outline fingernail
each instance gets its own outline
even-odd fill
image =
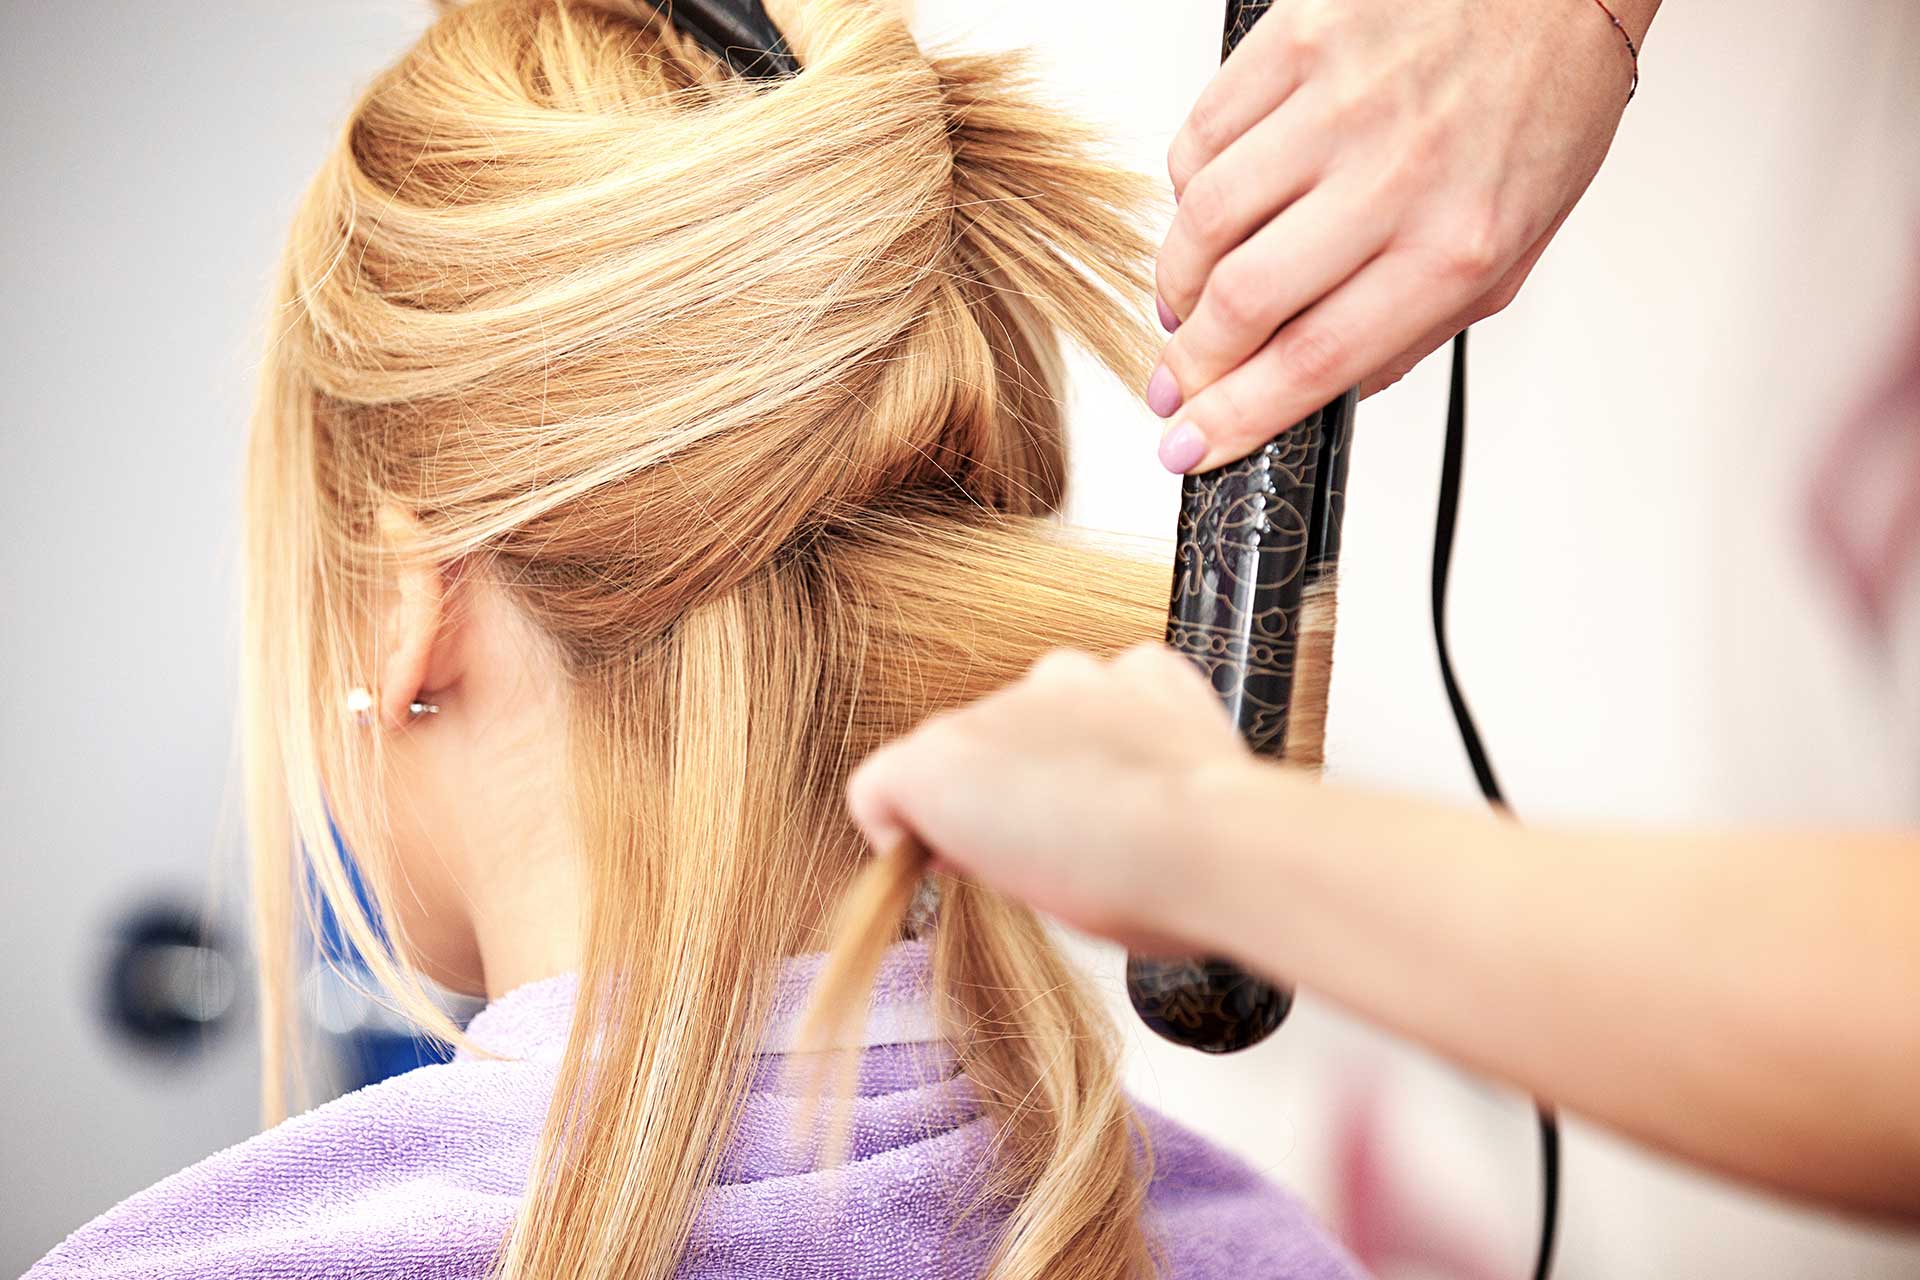
[[[1181,321],[1164,300],[1156,295],[1156,307],[1160,324],[1167,333],[1171,334],[1179,328]]]
[[[1156,368],[1146,388],[1146,401],[1150,409],[1159,417],[1166,418],[1178,410],[1182,403],[1182,397],[1178,383],[1164,363]]]
[[[1203,435],[1192,423],[1183,421],[1166,434],[1159,445],[1158,456],[1161,463],[1167,470],[1176,474],[1185,474],[1195,467],[1207,452],[1207,443]]]

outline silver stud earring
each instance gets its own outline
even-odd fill
[[[357,686],[347,692],[345,703],[348,713],[361,725],[371,724],[374,705],[373,692],[364,686]],[[417,718],[423,715],[438,714],[441,708],[436,704],[417,700],[410,702],[408,709],[411,716]]]

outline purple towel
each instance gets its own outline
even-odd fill
[[[159,1183],[80,1229],[27,1274],[27,1280],[141,1278],[145,1280],[288,1280],[329,1277],[387,1280],[483,1280],[517,1212],[569,1026],[577,982],[561,977],[518,988],[483,1010],[469,1028],[474,1041],[512,1060],[455,1059],[370,1086],[304,1114]],[[933,1026],[927,995],[929,956],[923,944],[906,944],[891,951],[882,970],[856,1091],[847,1168],[821,1173],[797,1161],[790,1135],[795,1099],[783,1091],[779,1054],[820,958],[790,960],[780,977],[765,1057],[719,1174],[700,1209],[679,1274],[685,1280],[841,1280],[953,1280],[980,1275],[993,1249],[995,1224],[986,1214],[959,1220],[953,1210],[987,1155],[988,1123]],[[1148,1222],[1161,1248],[1166,1280],[1352,1280],[1360,1271],[1296,1202],[1235,1160],[1157,1114],[1142,1111],[1156,1157]]]

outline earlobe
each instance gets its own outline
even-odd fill
[[[386,505],[379,512],[378,525],[388,566],[376,641],[380,664],[379,713],[384,726],[397,729],[412,719],[412,705],[434,700],[424,696],[435,683],[435,673],[445,667],[446,580],[440,566],[423,553],[424,533],[415,517],[397,506]]]

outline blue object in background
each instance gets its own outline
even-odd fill
[[[362,955],[347,936],[331,904],[310,880],[309,891],[314,892],[319,906],[313,981],[308,984],[310,1012],[321,1025],[337,1055],[344,1090],[359,1088],[423,1066],[447,1062],[452,1048],[411,1028],[389,1010],[363,993],[375,985]],[[331,835],[348,873],[357,901],[384,942],[385,928],[373,906],[357,862],[335,827],[330,826]],[[326,1017],[310,1006],[323,1003],[329,1012]],[[316,999],[310,994],[323,985],[326,993]]]

